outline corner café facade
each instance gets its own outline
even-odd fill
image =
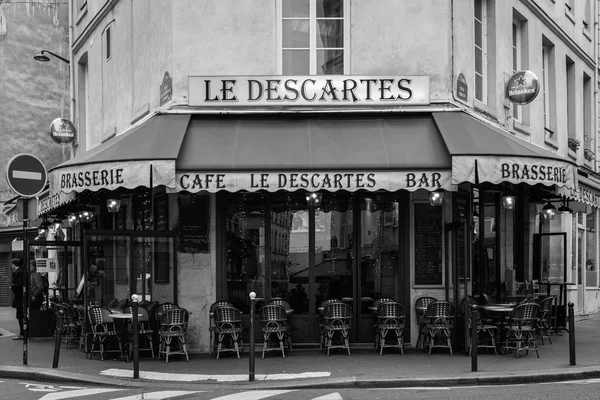
[[[481,198],[490,187],[495,200],[507,184],[518,185],[521,196],[536,187],[576,189],[576,167],[551,153],[513,137],[459,109],[429,107],[429,76],[354,77],[350,76],[266,76],[189,77],[189,108],[156,112],[113,139],[50,170],[50,195],[77,193],[77,200],[47,212],[70,211],[82,206],[95,207],[99,216],[82,231],[84,266],[93,258],[101,260],[105,272],[96,288],[86,291],[86,302],[106,303],[138,293],[148,300],[173,301],[192,311],[189,334],[192,347],[199,351],[208,351],[209,306],[216,300],[229,300],[248,317],[250,291],[267,300],[276,297],[287,299],[292,308],[293,342],[318,344],[318,305],[327,298],[341,298],[353,307],[353,343],[373,343],[372,305],[378,297],[392,297],[405,306],[409,325],[405,338],[416,342],[413,305],[415,298],[425,293],[455,302],[474,289],[468,282],[473,273],[473,207],[475,190]],[[104,205],[107,198],[119,198],[122,202],[118,213],[108,215]],[[441,206],[430,206],[431,192],[445,192]],[[422,112],[412,112],[404,106],[419,106]]]

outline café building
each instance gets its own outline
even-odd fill
[[[529,242],[539,210],[527,198],[577,189],[577,165],[548,151],[517,138],[461,106],[430,104],[429,76],[310,76],[189,76],[188,104],[152,112],[122,133],[50,170],[50,195],[76,195],[76,199],[47,210],[46,216],[72,217],[73,237],[81,246],[74,250],[69,282],[78,282],[94,260],[99,266],[88,279],[91,289],[83,290],[86,303],[108,304],[138,294],[148,301],[175,302],[192,311],[189,334],[192,350],[208,351],[209,304],[217,300],[227,300],[241,310],[247,323],[252,290],[262,299],[283,298],[291,304],[292,342],[301,345],[319,345],[319,303],[328,298],[341,298],[353,308],[353,343],[373,343],[372,305],[377,298],[392,297],[405,306],[408,326],[404,339],[416,342],[413,301],[423,293],[458,303],[465,293],[489,293],[500,299],[517,293],[516,281],[532,280],[531,272],[516,269],[532,259]],[[64,294],[70,297],[82,292],[72,283]],[[94,216],[77,220],[83,209]],[[514,208],[502,200],[512,196]]]

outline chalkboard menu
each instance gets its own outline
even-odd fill
[[[427,203],[416,203],[414,206],[414,237],[415,285],[443,285],[442,257],[442,212],[441,207],[437,207],[431,206]]]
[[[178,199],[179,213],[177,228],[178,238],[178,251],[185,253],[204,253],[209,252],[210,205],[210,201],[208,196],[182,194]]]

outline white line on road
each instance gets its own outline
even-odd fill
[[[147,392],[140,394],[130,396],[115,398],[111,400],[155,400],[172,399],[170,398],[186,395],[203,392],[205,391],[176,391],[168,390],[170,391]]]
[[[24,179],[34,180],[38,180],[38,181],[42,179],[42,174],[39,172],[24,171],[18,170],[13,170],[13,178]]]
[[[255,391],[247,391],[214,398],[211,400],[258,400],[277,395],[291,392],[294,390],[266,390],[262,391],[259,390]]]
[[[179,381],[184,382],[214,380],[220,382],[237,382],[248,381],[248,374],[215,375],[193,374],[183,374],[165,373],[145,371],[140,371],[139,374],[142,379],[169,381]],[[330,377],[331,372],[304,372],[306,373],[274,374],[256,374],[254,379],[258,381],[267,380],[307,379],[314,378]],[[99,372],[103,375],[118,377],[133,378],[133,370],[117,369],[113,368]]]
[[[125,390],[126,389],[109,389],[96,388],[92,389],[86,389],[69,391],[61,392],[50,393],[43,396],[38,400],[59,400],[85,396]]]
[[[342,396],[339,393],[335,392],[336,393],[331,393],[326,395],[311,399],[314,400],[343,400]]]

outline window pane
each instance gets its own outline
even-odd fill
[[[343,20],[318,20],[317,29],[318,29],[317,40],[317,48],[343,48]]]
[[[475,48],[475,70],[476,74],[481,75],[483,74],[483,58],[482,51],[483,50]]]
[[[475,98],[480,101],[483,101],[483,80],[481,76],[480,75],[476,75],[475,80]]]
[[[282,14],[284,18],[289,17],[309,17],[309,0],[282,0]]]
[[[282,73],[285,75],[307,75],[310,73],[309,66],[309,50],[283,50],[283,69]]]
[[[343,17],[343,0],[317,0],[316,4],[317,8],[317,18],[328,17]]]
[[[596,250],[595,216],[596,211],[594,209],[592,212],[586,215],[586,287],[597,287],[597,277],[596,256],[595,258]]]
[[[317,50],[317,74],[319,75],[344,74],[344,67],[343,50]]]
[[[476,19],[481,20],[483,15],[483,4],[482,0],[475,0],[474,7],[475,8],[474,13]]]
[[[309,19],[299,19],[297,20],[284,20],[282,25],[283,33],[283,48],[309,48]]]
[[[481,23],[476,21],[475,24],[475,45],[479,47],[482,47],[482,38],[483,32],[482,25]]]

